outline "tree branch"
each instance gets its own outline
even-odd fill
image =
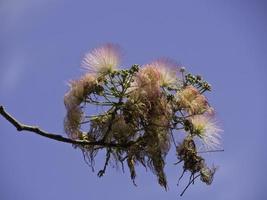
[[[30,132],[35,133],[44,137],[46,137],[50,139],[62,142],[76,145],[89,146],[96,146],[109,147],[126,148],[132,144],[132,143],[119,144],[117,143],[107,143],[103,141],[93,141],[91,142],[83,140],[73,140],[69,138],[66,138],[60,135],[52,133],[47,132],[43,130],[36,126],[32,126],[26,125],[21,123],[10,114],[7,112],[3,106],[0,106],[0,115],[1,115],[15,127],[16,127],[17,131],[26,131]]]

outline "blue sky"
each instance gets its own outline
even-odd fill
[[[20,120],[25,123],[39,126],[49,131],[63,134],[63,120],[65,113],[62,97],[67,90],[67,80],[78,78],[83,72],[80,67],[81,58],[89,50],[106,42],[120,43],[124,50],[124,67],[135,63],[142,64],[158,57],[165,56],[175,59],[190,71],[204,76],[213,86],[213,92],[208,95],[210,102],[217,110],[217,117],[223,129],[223,146],[226,152],[207,155],[209,162],[220,166],[212,186],[207,186],[198,182],[188,190],[181,199],[244,200],[267,198],[266,188],[267,148],[266,142],[267,96],[267,32],[266,1],[251,1],[183,0],[136,1],[115,0],[111,1],[97,0],[52,0],[1,0],[0,8],[0,103]],[[137,187],[132,186],[128,171],[124,174],[110,167],[103,179],[91,172],[84,162],[81,153],[67,144],[60,143],[25,132],[19,133],[1,117],[0,119],[0,155],[1,159],[0,170],[0,199],[10,200],[51,199],[133,199],[178,199],[183,187],[176,187],[177,179],[181,173],[181,166],[173,166],[174,155],[169,155],[166,169],[169,182],[169,191],[165,191],[157,185],[156,178],[142,168],[138,168]],[[96,168],[103,165],[103,156],[99,156]]]

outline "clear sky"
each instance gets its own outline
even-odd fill
[[[134,63],[142,64],[161,56],[165,56],[175,59],[190,71],[204,76],[213,86],[213,92],[208,95],[210,102],[217,110],[217,116],[223,131],[223,146],[226,152],[207,155],[210,162],[220,166],[212,186],[207,186],[199,182],[189,188],[182,198],[178,196],[184,186],[176,187],[177,179],[182,171],[180,166],[174,166],[175,156],[170,154],[166,169],[169,182],[169,191],[165,192],[156,182],[156,178],[142,168],[138,168],[137,187],[132,185],[128,170],[123,174],[115,169],[109,168],[106,175],[100,178],[87,167],[79,150],[73,149],[71,145],[56,142],[27,132],[19,133],[4,119],[0,117],[0,199],[7,200],[87,199],[94,200],[114,199],[119,200],[162,199],[174,199],[249,200],[253,199],[262,200],[267,199],[266,183],[267,155],[266,135],[267,111],[267,53],[267,2],[263,0],[224,1],[212,0],[136,0],[132,1],[122,0],[76,0],[0,0],[0,103],[20,120],[25,123],[39,126],[49,131],[63,134],[63,120],[65,113],[63,102],[63,95],[68,89],[66,84],[69,79],[78,78],[82,72],[80,65],[81,59],[88,50],[106,42],[119,43],[124,49],[124,67]],[[103,155],[98,158],[96,168],[99,169],[104,164]]]

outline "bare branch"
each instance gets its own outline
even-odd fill
[[[69,138],[64,137],[61,135],[56,134],[47,132],[43,130],[36,126],[32,126],[26,125],[21,123],[10,114],[7,112],[3,106],[0,106],[0,115],[1,115],[15,127],[19,131],[26,131],[30,132],[35,133],[44,137],[58,141],[71,144],[85,146],[96,146],[109,147],[126,148],[132,144],[128,143],[123,144],[111,143],[107,143],[103,141],[93,141],[91,142],[83,140],[73,140]]]

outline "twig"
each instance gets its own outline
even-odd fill
[[[108,165],[110,158],[111,150],[112,149],[108,148],[106,154],[106,158],[105,162],[104,167],[103,169],[99,171],[97,175],[99,176],[97,177],[101,177],[105,174],[106,168]]]
[[[73,139],[63,137],[63,136],[52,133],[47,132],[43,130],[36,126],[32,126],[26,125],[21,123],[5,110],[3,106],[0,106],[0,115],[1,115],[14,126],[15,126],[18,131],[26,131],[30,132],[35,133],[44,137],[58,141],[71,144],[85,146],[98,146],[109,147],[109,148],[113,147],[122,148],[124,149],[131,145],[131,143],[120,144],[114,143],[107,143],[103,141],[90,141],[92,142],[81,140],[71,140]]]
[[[191,178],[190,176],[190,180],[188,184],[185,188],[180,195],[181,196],[183,196],[184,193],[193,182],[194,184],[194,180],[200,176],[200,174],[199,174],[191,180]]]
[[[196,153],[203,153],[216,152],[224,152],[224,149],[220,149],[218,150],[212,150],[200,151]]]
[[[178,180],[177,186],[179,186],[180,181],[184,175],[184,173],[187,171],[184,169],[181,175]]]

